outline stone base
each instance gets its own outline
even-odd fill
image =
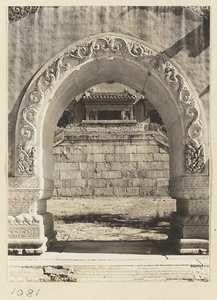
[[[207,254],[209,249],[209,217],[206,213],[194,214],[186,214],[175,212],[171,214],[169,239],[172,241],[179,253],[188,254]]]
[[[31,243],[30,241],[26,241],[26,243],[20,240],[12,241],[10,240],[8,244],[8,254],[18,254],[22,255],[29,254],[40,254],[44,253],[47,249],[46,244],[47,239],[46,237],[44,241],[31,240]],[[42,246],[39,246],[40,245]]]
[[[29,214],[21,214],[15,217],[11,216],[8,217],[9,227],[8,225],[9,233],[9,239],[8,244],[9,254],[25,254],[29,253],[36,254],[40,254],[46,251],[48,247],[56,241],[55,237],[57,233],[53,229],[53,218],[52,214],[46,212],[40,215],[34,214],[33,215]]]
[[[47,248],[48,248],[57,242],[56,236],[57,232],[55,231],[54,231],[47,237],[47,241],[46,244]]]
[[[186,214],[175,212],[171,214],[170,227],[170,229],[171,233],[181,239],[201,239],[208,240],[209,238],[209,218],[208,214],[204,213],[196,214]]]
[[[208,254],[209,252],[209,241],[204,239],[185,239],[179,238],[174,235],[170,233],[168,235],[169,239],[174,245],[177,250],[180,254]]]

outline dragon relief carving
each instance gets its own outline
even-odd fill
[[[79,64],[91,58],[95,58],[106,53],[111,58],[113,55],[125,57],[141,61],[148,57],[151,69],[153,68],[158,69],[159,75],[172,90],[177,95],[178,101],[184,116],[186,125],[186,141],[187,145],[193,145],[194,149],[202,148],[202,131],[201,122],[195,99],[189,87],[177,69],[168,61],[156,52],[149,48],[136,42],[117,36],[107,36],[105,37],[98,37],[90,39],[83,43],[76,46],[72,49],[67,49],[65,53],[51,64],[38,78],[34,84],[32,89],[28,95],[26,95],[23,102],[24,106],[19,123],[19,140],[18,169],[20,174],[34,174],[35,170],[34,163],[37,153],[33,154],[36,150],[33,146],[35,143],[36,127],[38,112],[47,94],[59,79],[64,76],[65,72],[70,69],[74,68],[75,64]],[[201,172],[205,169],[201,161],[204,157],[200,149],[201,156],[196,168],[192,166],[195,165],[195,157],[186,152],[186,159],[188,167],[187,170],[191,172]]]

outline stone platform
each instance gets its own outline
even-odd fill
[[[8,280],[12,282],[28,282],[59,281],[82,282],[119,282],[168,281],[208,281],[209,265],[209,257],[206,255],[176,255],[174,251],[168,243],[164,241],[124,241],[120,242],[96,241],[78,241],[76,242],[58,242],[54,245],[45,253],[41,255],[15,256],[9,256],[8,264],[9,266]]]

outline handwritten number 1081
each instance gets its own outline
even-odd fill
[[[26,295],[27,297],[38,296],[40,289],[39,289],[35,292],[34,290],[30,289],[27,290],[26,293],[21,289],[18,289],[18,290],[15,288],[14,288],[11,294],[11,295],[15,295],[19,296]]]

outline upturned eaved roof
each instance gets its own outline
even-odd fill
[[[127,102],[132,104],[135,102],[136,98],[136,96],[132,94],[127,90],[125,89],[124,91],[120,92],[95,92],[91,90],[87,91],[82,97],[85,102],[88,101],[92,101],[96,100],[97,101],[101,100],[112,101],[116,100],[121,101]]]

